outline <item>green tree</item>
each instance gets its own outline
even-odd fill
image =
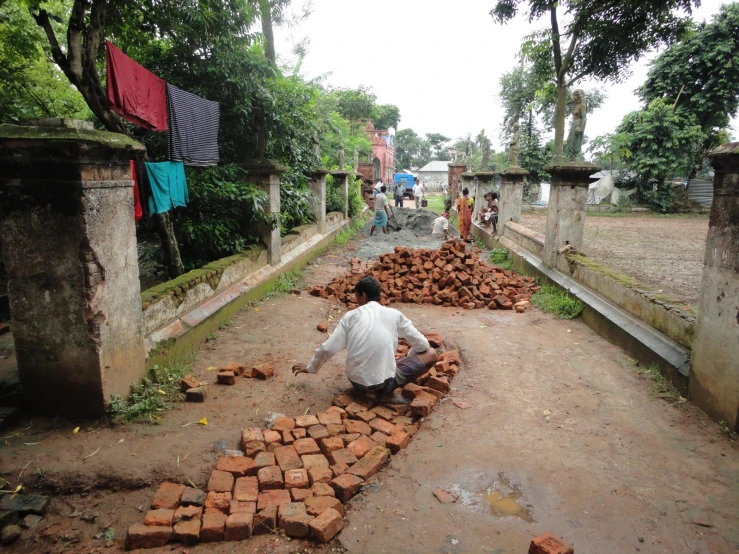
[[[411,129],[404,129],[397,132],[395,138],[395,165],[396,169],[411,169],[421,167],[433,159],[433,154],[431,144],[425,139]]]
[[[330,89],[330,93],[336,98],[336,103],[337,111],[353,125],[357,124],[363,120],[370,120],[375,113],[376,107],[376,96],[369,87],[361,86],[355,89],[341,88]]]
[[[683,41],[673,45],[653,61],[647,79],[639,94],[647,104],[657,98],[663,98],[669,102],[673,102],[675,111],[680,114],[693,114],[706,137],[702,145],[694,155],[697,170],[702,164],[706,153],[727,139],[725,130],[739,109],[739,22],[739,4],[735,3],[722,6],[719,13],[713,17],[711,23],[702,23],[686,36]]]
[[[372,119],[373,123],[376,129],[385,130],[392,128],[397,129],[401,118],[399,109],[396,105],[389,104],[376,105]]]
[[[627,76],[629,64],[651,48],[670,43],[681,36],[688,20],[676,14],[677,10],[690,12],[692,0],[535,0],[498,0],[491,12],[494,22],[505,23],[513,19],[524,5],[528,8],[529,22],[545,17],[549,17],[549,28],[528,37],[523,46],[524,57],[533,62],[535,72],[556,87],[554,161],[559,164],[563,158],[564,132],[568,88],[586,77],[618,82]],[[560,20],[563,13],[567,21],[560,31]]]

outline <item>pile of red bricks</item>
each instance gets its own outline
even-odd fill
[[[359,258],[352,259],[352,270],[350,275],[332,280],[329,285],[309,288],[310,295],[326,298],[334,297],[347,304],[350,309],[357,307],[354,286],[363,275],[371,275],[378,279],[382,287],[381,304],[386,305],[398,302],[460,307],[467,309],[514,309],[518,312],[524,312],[530,305],[529,298],[541,288],[535,285],[534,277],[521,277],[512,272],[488,265],[479,256],[479,250],[475,248],[468,250],[465,242],[452,240],[442,244],[440,249],[430,250],[396,247],[394,253],[381,255],[377,262],[367,269]]]
[[[190,545],[200,542],[245,540],[253,535],[282,532],[290,537],[303,538],[311,537],[320,542],[330,541],[344,526],[342,504],[350,500],[368,479],[378,473],[391,457],[407,446],[423,420],[450,388],[450,382],[459,370],[460,358],[457,349],[441,353],[435,367],[402,389],[402,395],[410,400],[410,404],[375,405],[369,397],[344,394],[336,396],[331,407],[319,414],[276,418],[271,429],[247,428],[241,432],[241,448],[244,455],[220,457],[204,491],[174,483],[163,483],[158,489],[142,524],[135,524],[127,530],[126,549],[161,547],[172,540]],[[409,350],[409,345],[401,339],[395,358],[405,357]],[[427,335],[431,347],[440,348],[443,340],[435,333]]]

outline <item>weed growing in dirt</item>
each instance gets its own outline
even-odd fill
[[[504,249],[491,249],[489,255],[491,262],[502,269],[507,270],[512,270],[512,261],[509,254],[508,250]]]
[[[655,398],[660,398],[681,403],[685,402],[685,398],[683,398],[679,392],[662,374],[659,369],[654,363],[644,368],[636,368],[637,375],[647,375],[652,382],[651,396]]]
[[[725,434],[729,440],[733,441],[737,441],[737,433],[731,429],[726,421],[724,419],[718,423],[723,434]]]
[[[109,416],[114,423],[129,423],[139,421],[148,421],[152,423],[157,423],[162,413],[172,408],[171,402],[180,400],[181,394],[179,386],[181,378],[187,373],[191,366],[193,358],[191,355],[187,360],[175,364],[170,368],[165,368],[155,365],[143,379],[141,383],[131,385],[131,395],[127,400],[119,395],[113,395],[109,408]]]
[[[302,275],[302,271],[290,271],[280,274],[279,276],[267,289],[263,297],[264,299],[274,297],[283,294],[290,293],[294,288],[303,288]]]
[[[582,312],[584,307],[581,301],[571,296],[568,292],[564,291],[553,285],[544,285],[540,291],[534,294],[531,298],[531,303],[538,307],[543,311],[554,314],[559,319],[572,319],[578,317]]]
[[[338,233],[335,239],[335,243],[339,245],[346,245],[359,231],[366,223],[366,218],[362,217],[358,217],[353,219],[351,224],[345,229]]]

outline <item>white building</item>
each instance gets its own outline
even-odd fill
[[[417,176],[420,183],[425,182],[429,188],[429,190],[436,190],[438,185],[438,190],[440,190],[442,186],[448,184],[448,165],[451,161],[442,161],[436,160],[430,162],[416,171]]]

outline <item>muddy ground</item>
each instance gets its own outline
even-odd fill
[[[708,216],[682,217],[630,214],[621,216],[588,216],[586,220],[583,250],[586,255],[642,282],[693,306],[698,306],[708,225]],[[525,212],[522,216],[522,224],[538,232],[545,232],[546,212]]]
[[[461,349],[464,367],[453,382],[452,398],[438,406],[411,443],[347,508],[346,527],[337,540],[324,547],[282,537],[259,537],[245,543],[225,543],[184,549],[173,545],[153,552],[301,552],[309,550],[361,553],[515,553],[526,552],[531,537],[550,530],[574,544],[577,553],[619,554],[627,552],[725,554],[739,551],[739,451],[702,412],[689,403],[670,403],[650,396],[650,381],[636,372],[625,352],[602,339],[579,320],[564,322],[533,309],[523,314],[484,310],[467,311],[433,306],[398,305],[422,332],[437,332]],[[126,527],[141,520],[159,482],[168,479],[203,486],[220,450],[237,447],[240,428],[258,425],[272,411],[293,415],[326,409],[333,395],[348,388],[340,353],[316,375],[293,377],[288,369],[296,361],[308,361],[314,349],[327,337],[315,330],[317,322],[329,320],[332,329],[345,309],[328,301],[303,294],[276,297],[247,308],[200,348],[192,368],[201,381],[215,382],[213,367],[233,361],[274,363],[278,374],[268,382],[241,378],[234,387],[209,385],[209,400],[203,404],[178,404],[155,425],[145,423],[112,427],[106,423],[26,419],[4,438],[0,451],[2,478],[54,496],[49,514],[35,531],[29,531],[7,552],[114,552],[122,549]],[[362,237],[345,247],[334,247],[305,269],[305,284],[322,284],[348,271],[350,258],[373,238]],[[440,504],[431,494],[438,487],[460,494],[456,504]],[[113,526],[117,537],[107,549],[102,530]],[[194,423],[207,416],[207,427]],[[464,410],[452,401],[470,404]]]

